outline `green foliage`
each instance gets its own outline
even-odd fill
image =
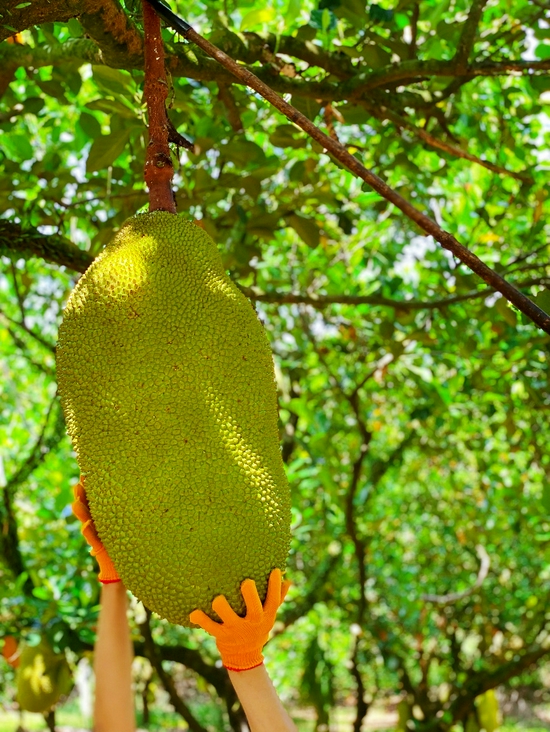
[[[321,724],[330,707],[351,698],[361,677],[365,700],[401,692],[425,714],[414,726],[447,729],[474,714],[476,696],[544,661],[550,587],[549,339],[418,230],[415,225],[337,164],[311,140],[253,93],[232,84],[228,102],[201,54],[166,30],[167,49],[185,65],[185,76],[172,64],[168,113],[177,129],[195,142],[195,153],[180,152],[175,181],[178,209],[199,220],[217,242],[229,275],[254,298],[272,346],[278,379],[282,449],[293,494],[293,544],[288,571],[294,582],[275,637],[265,649],[270,671],[287,703],[309,699]],[[472,2],[318,2],[178,2],[171,6],[286,95],[306,115],[339,137],[352,153],[549,311],[548,213],[549,82],[538,66],[526,73],[456,75],[440,71],[390,80],[384,75],[399,65],[453,60]],[[53,351],[62,310],[76,274],[57,265],[54,250],[47,260],[30,257],[24,243],[0,240],[0,341],[2,385],[0,392],[1,490],[0,632],[32,639],[42,632],[56,651],[67,648],[78,658],[93,644],[98,595],[95,568],[69,509],[78,468],[58,420]],[[146,145],[143,72],[125,61],[105,64],[91,52],[83,17],[32,25],[22,35],[30,60],[17,68],[0,102],[0,207],[4,218],[63,235],[95,257],[125,220],[148,203],[142,177]],[[487,3],[469,60],[472,66],[547,59],[548,31],[543,3]],[[217,658],[214,642],[201,632],[156,622],[153,635],[158,644],[193,649],[212,667]],[[414,128],[504,169],[502,175],[426,142]],[[359,99],[348,90],[350,77],[383,78]],[[2,666],[0,692],[6,702],[13,698],[13,673]],[[140,3],[126,1],[127,14],[139,25]],[[2,42],[2,63],[22,49]],[[410,127],[398,127],[381,108],[405,118]],[[479,545],[489,555],[489,568],[482,576]],[[506,170],[532,175],[532,184],[507,175]]]

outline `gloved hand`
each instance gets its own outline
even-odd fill
[[[83,524],[81,532],[89,545],[91,546],[91,555],[95,557],[98,563],[100,571],[98,577],[99,581],[104,584],[113,583],[121,580],[104,546],[99,538],[92,519],[86,497],[84,486],[84,480],[81,476],[80,482],[73,489],[75,500],[72,504],[72,509],[74,514]]]
[[[20,663],[20,655],[16,639],[12,636],[6,636],[3,643],[2,654],[7,663],[14,668],[18,667]]]
[[[247,613],[244,618],[237,615],[223,595],[216,597],[212,603],[212,608],[224,622],[218,624],[200,610],[193,611],[189,617],[191,622],[200,626],[216,639],[216,644],[221,656],[223,664],[230,671],[242,671],[251,669],[261,665],[264,659],[262,651],[274,624],[277,611],[282,603],[291,584],[289,580],[282,582],[281,570],[277,568],[272,571],[269,579],[267,596],[263,608],[257,592],[255,582],[250,579],[244,580],[240,587],[246,605]]]

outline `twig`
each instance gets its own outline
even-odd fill
[[[454,603],[471,595],[482,585],[488,574],[490,567],[490,558],[485,548],[481,545],[476,545],[476,551],[480,561],[480,568],[475,582],[469,589],[456,593],[450,593],[445,595],[429,594],[424,594],[420,597],[424,602],[428,602],[445,605]]]
[[[225,107],[227,112],[227,118],[234,132],[243,132],[243,126],[239,111],[230,89],[230,85],[222,82],[218,82],[218,97]]]
[[[45,348],[51,353],[55,354],[55,347],[53,344],[49,343],[39,335],[33,331],[30,327],[28,327],[24,321],[18,321],[12,318],[7,315],[0,309],[0,318],[3,318],[12,324],[17,326],[23,330],[41,345]]]
[[[527,173],[515,172],[477,157],[460,148],[445,142],[433,136],[424,129],[418,127],[401,115],[384,106],[376,106],[365,103],[361,104],[378,119],[388,119],[393,122],[396,126],[407,129],[431,146],[444,151],[456,157],[468,160],[488,169],[500,175],[506,175],[526,183],[533,183],[533,178]]]
[[[496,272],[489,267],[451,234],[443,229],[433,220],[416,208],[375,174],[363,166],[342,144],[326,135],[305,116],[285,101],[272,89],[246,68],[241,66],[219,49],[200,35],[188,24],[180,19],[158,0],[149,0],[167,23],[180,32],[242,81],[252,88],[320,144],[355,175],[362,179],[387,200],[391,202],[422,229],[458,258],[485,281],[497,290],[543,330],[550,334],[550,316]],[[401,64],[419,64],[415,60]]]

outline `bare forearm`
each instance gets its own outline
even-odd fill
[[[264,665],[249,670],[237,672],[229,671],[229,676],[245,712],[252,732],[297,732],[297,729],[279,699]]]
[[[126,590],[122,582],[102,585],[101,593],[101,603],[94,657],[95,687],[94,732],[135,732],[135,721],[131,671],[133,656],[133,652],[127,615],[127,601]]]

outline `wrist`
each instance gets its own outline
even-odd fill
[[[228,671],[237,672],[247,671],[262,666],[264,659],[261,649],[255,649],[240,651],[225,652],[221,653],[222,661],[223,665]]]

